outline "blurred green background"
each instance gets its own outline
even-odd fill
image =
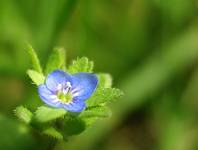
[[[1,100],[0,109],[0,150],[24,150],[39,149],[43,150],[47,149],[64,150],[112,150],[198,150],[198,144],[198,26],[198,0],[27,0],[0,0],[0,96]],[[53,140],[37,139],[34,135],[30,134],[29,129],[18,121],[15,117],[13,111],[17,105],[23,104],[32,110],[41,103],[38,97],[36,87],[32,85],[26,74],[27,68],[30,68],[30,61],[25,50],[25,42],[32,44],[44,65],[51,50],[55,46],[65,47],[67,51],[67,63],[69,63],[78,56],[86,56],[95,61],[95,72],[110,72],[114,78],[114,86],[124,90],[125,96],[112,106],[113,115],[110,119],[100,120],[85,132],[78,136],[72,138],[66,142],[59,142],[53,147]]]

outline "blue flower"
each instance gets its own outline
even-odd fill
[[[79,73],[72,75],[60,70],[55,70],[47,76],[45,83],[40,85],[38,88],[39,95],[42,100],[43,101],[48,105],[52,107],[61,108],[63,108],[71,112],[80,112],[85,109],[86,105],[84,101],[90,97],[95,90],[97,86],[98,82],[96,75],[89,73]]]

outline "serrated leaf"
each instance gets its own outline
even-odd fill
[[[33,115],[31,111],[30,111],[26,108],[22,106],[20,106],[16,108],[15,111],[15,115],[22,121],[27,124],[29,124],[31,122]]]
[[[85,123],[87,129],[89,127],[96,122],[99,118],[97,117],[88,117],[86,118],[82,118],[82,119]]]
[[[45,77],[43,76],[44,75],[36,71],[32,70],[28,70],[27,73],[29,77],[30,77],[34,84],[35,83],[37,86],[44,83],[45,79]]]
[[[54,128],[52,127],[50,127],[48,128],[42,131],[44,132],[41,133],[45,133],[44,134],[54,138],[58,140],[63,140],[63,135],[58,131]]]
[[[89,106],[95,106],[104,104],[109,103],[116,100],[122,96],[123,94],[124,93],[120,90],[115,88],[98,88],[95,92],[86,102],[88,105]]]
[[[86,122],[83,120],[77,117],[73,117],[75,116],[71,117],[65,117],[64,119],[63,126],[63,130],[62,128],[64,135],[68,136],[77,135],[83,132],[86,128]]]
[[[111,112],[109,108],[107,107],[90,107],[85,110],[78,115],[66,115],[65,119],[64,117],[63,129],[63,133],[67,136],[77,135],[81,133],[88,127],[96,121],[97,119],[102,118],[109,117],[111,114]]]
[[[110,108],[109,108],[105,106],[97,106],[95,107],[89,107],[78,116],[81,118],[90,118],[94,117],[101,118],[109,117],[111,116],[111,112]]]
[[[99,82],[98,88],[110,88],[112,85],[112,78],[110,74],[104,73],[99,73],[101,74],[97,74],[97,75]]]
[[[27,50],[31,59],[32,66],[34,70],[40,73],[42,73],[42,68],[40,64],[40,62],[37,55],[35,51],[32,47],[31,45],[27,45]]]
[[[63,48],[54,48],[54,49],[48,60],[45,71],[46,75],[47,74],[51,72],[56,69],[59,69],[64,70],[65,68],[65,64],[66,60],[65,51]]]
[[[38,107],[37,111],[35,113],[35,120],[39,122],[43,122],[41,123],[52,121],[62,117],[66,114],[66,111],[63,109],[50,108],[46,106],[40,106],[42,107]]]
[[[89,61],[88,58],[84,57],[80,58],[77,58],[77,60],[74,60],[72,64],[72,65],[69,66],[68,71],[69,73],[74,74],[80,72],[87,72],[91,73],[93,69],[94,63],[93,65],[93,61]]]

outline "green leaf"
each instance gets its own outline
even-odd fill
[[[38,72],[41,73],[42,73],[42,69],[40,65],[40,62],[37,55],[35,51],[32,47],[31,45],[27,45],[27,50],[31,59],[33,69]]]
[[[22,121],[27,124],[29,124],[31,121],[33,116],[32,112],[31,112],[26,108],[22,106],[20,106],[16,108],[15,111],[15,115]]]
[[[68,136],[77,135],[83,132],[86,128],[86,122],[83,120],[77,117],[66,116],[63,123],[63,129],[62,129],[65,136]]]
[[[52,127],[50,127],[44,130],[43,131],[42,133],[49,136],[54,138],[58,140],[63,140],[63,135],[58,131],[54,128]]]
[[[92,124],[98,119],[101,118],[110,117],[111,113],[110,109],[107,107],[97,106],[99,107],[89,107],[78,115],[69,115],[69,114],[65,116],[63,126],[63,133],[67,136],[77,135],[81,133],[88,127]]]
[[[103,105],[107,103],[109,103],[116,100],[122,96],[123,96],[123,92],[121,90],[114,88],[97,88],[97,90],[95,92],[86,102],[88,105],[88,106],[92,106]]]
[[[97,74],[97,75],[99,82],[98,88],[110,88],[112,85],[112,78],[110,74],[104,73],[99,73],[101,74]]]
[[[91,73],[93,69],[94,63],[93,65],[93,61],[89,61],[88,58],[84,57],[80,58],[77,58],[77,60],[74,60],[72,64],[71,66],[70,64],[68,71],[72,74],[74,74],[80,72],[87,72]]]
[[[45,106],[40,106],[42,107],[38,107],[37,111],[34,113],[36,113],[35,118],[36,121],[44,123],[47,122],[55,120],[62,117],[66,114],[66,111],[63,109],[50,108]]]
[[[43,76],[44,75],[36,71],[32,70],[28,70],[27,73],[29,77],[30,77],[34,84],[35,83],[37,86],[44,83],[45,79],[45,77]]]
[[[56,69],[60,69],[63,70],[65,69],[65,65],[66,59],[65,50],[62,48],[54,48],[54,49],[48,60],[48,62],[46,66],[45,73],[47,74],[51,72]]]
[[[87,128],[89,127],[96,122],[99,118],[97,117],[85,117],[81,119],[85,122],[86,129]]]
[[[90,118],[95,117],[102,118],[109,117],[111,116],[111,112],[110,108],[109,108],[105,106],[97,106],[95,107],[89,107],[78,116],[81,118]]]

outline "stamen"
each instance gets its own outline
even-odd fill
[[[66,82],[66,85],[64,89],[63,87],[63,94],[66,94],[70,91],[71,87],[71,83],[70,82]]]
[[[66,82],[66,86],[71,88],[71,83],[70,82]]]
[[[58,100],[62,102],[63,103],[70,103],[71,102],[73,97],[71,93],[70,94],[71,84],[70,82],[66,82],[66,84],[64,85],[59,86],[58,84],[59,87],[57,88],[61,87],[61,88],[57,93]]]

